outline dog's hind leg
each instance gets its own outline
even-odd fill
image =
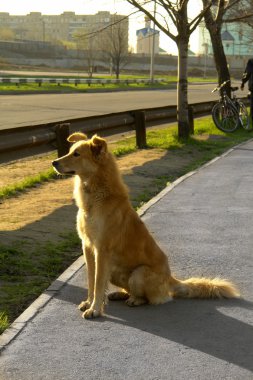
[[[145,266],[141,266],[134,270],[129,279],[128,283],[130,292],[130,296],[126,302],[128,306],[138,306],[147,303],[148,301],[146,297],[145,290],[145,281],[146,273],[147,275],[149,269]]]
[[[129,279],[130,296],[126,303],[130,306],[137,306],[145,303],[154,304],[161,304],[167,302],[171,300],[168,289],[168,277],[167,273],[158,273],[153,271],[147,266],[141,266],[135,269]]]
[[[111,300],[115,301],[122,300],[127,300],[129,298],[129,294],[123,289],[120,291],[116,291],[108,294],[108,299]]]
[[[129,291],[128,287],[129,273],[122,271],[121,270],[116,268],[117,269],[112,271],[110,280],[111,284],[117,287],[117,289],[115,290],[108,294],[108,299],[111,300],[115,301],[119,300],[127,300],[129,297]]]

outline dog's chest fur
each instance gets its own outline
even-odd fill
[[[79,180],[76,181],[74,196],[75,195],[76,202],[79,209],[77,216],[77,226],[79,234],[82,239],[87,238],[93,242],[98,236],[102,229],[103,223],[103,218],[99,210],[101,202],[101,198],[103,198],[103,191],[101,194],[101,190],[97,192],[92,192],[87,184],[83,183]]]

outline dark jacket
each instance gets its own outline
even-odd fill
[[[247,63],[245,71],[242,78],[242,85],[244,85],[248,80],[248,86],[250,91],[253,92],[253,59],[249,59]]]

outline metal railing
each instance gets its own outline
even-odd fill
[[[176,121],[177,117],[177,106],[167,106],[165,107],[151,108],[103,115],[66,120],[60,120],[56,122],[49,123],[31,126],[0,130],[0,162],[5,162],[8,155],[11,151],[14,160],[21,151],[23,156],[29,156],[33,154],[37,154],[43,151],[48,151],[57,150],[59,157],[67,152],[69,147],[66,138],[69,134],[75,131],[81,131],[90,136],[96,133],[104,137],[135,130],[137,147],[142,148],[146,147],[146,128],[150,126],[165,124],[166,123]],[[207,102],[197,103],[189,105],[189,119],[194,123],[194,117],[204,116],[211,113],[212,107],[216,101],[209,101]],[[247,103],[247,98],[243,101]]]
[[[0,83],[9,84],[13,83],[17,85],[22,84],[37,83],[40,87],[42,83],[57,84],[57,85],[64,84],[73,84],[76,86],[79,84],[86,84],[90,85],[95,84],[99,84],[103,85],[108,84],[127,84],[125,85],[132,84],[147,84],[151,83],[151,79],[106,79],[100,78],[102,79],[84,78],[52,78],[48,77],[44,78],[33,78],[11,77],[0,77]],[[157,78],[152,81],[152,83],[156,82],[154,83],[169,82],[163,78]]]

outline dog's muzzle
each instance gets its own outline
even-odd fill
[[[73,175],[75,174],[75,171],[66,171],[62,170],[60,165],[59,161],[55,160],[56,161],[52,161],[52,165],[56,171],[56,172],[60,174]]]
[[[56,168],[59,166],[59,162],[57,161],[52,161],[52,165],[55,169]]]
[[[59,174],[63,174],[60,168],[60,163],[57,161],[52,161],[52,165],[57,173]]]
[[[57,172],[61,172],[60,171],[59,169],[60,165],[58,161],[52,161],[52,165]]]

